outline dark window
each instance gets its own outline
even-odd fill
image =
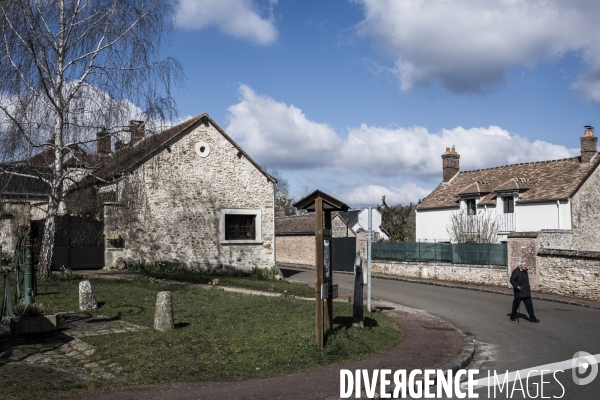
[[[225,217],[225,240],[255,240],[255,215],[248,215],[226,214]]]
[[[475,199],[467,199],[466,202],[467,210],[467,214],[470,215],[476,215],[476,203]]]
[[[502,198],[503,202],[503,211],[505,214],[508,213],[514,213],[514,198],[512,197],[504,197]]]

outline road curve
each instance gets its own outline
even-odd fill
[[[487,376],[487,370],[503,373],[571,359],[576,352],[583,351],[593,354],[600,354],[600,310],[546,301],[533,301],[536,315],[542,322],[535,324],[521,318],[520,323],[510,321],[508,316],[513,298],[508,296],[492,293],[374,278],[372,282],[373,297],[426,311],[453,324],[482,343],[491,345],[493,358],[485,363],[479,377]],[[568,399],[597,400],[600,396],[600,374],[591,384],[580,386],[574,384],[570,370],[556,375],[564,389],[548,374],[544,380],[544,396]],[[315,282],[315,271],[289,268],[282,268],[283,274],[294,280],[310,283]],[[509,398],[533,398],[540,385],[540,378],[530,380],[529,393],[520,391],[518,384]],[[334,283],[347,290],[352,290],[354,275],[334,273]],[[490,392],[489,398],[507,398],[505,394],[496,393],[496,397]],[[488,398],[486,389],[480,389],[480,398]],[[525,314],[524,306],[520,312]]]

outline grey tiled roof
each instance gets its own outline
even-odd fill
[[[297,235],[315,235],[315,214],[306,214],[308,215],[290,216],[283,218],[276,218],[275,222],[276,226],[276,236]]]

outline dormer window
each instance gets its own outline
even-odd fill
[[[504,214],[510,214],[514,213],[514,197],[510,196],[511,197],[502,197],[503,205],[503,210]]]
[[[465,200],[467,211],[467,215],[476,215],[476,200],[474,199],[467,199]]]

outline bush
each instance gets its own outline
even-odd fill
[[[242,271],[240,269],[230,266],[222,265],[218,265],[220,266],[206,268],[204,271],[207,275],[220,276],[229,276],[238,277],[242,275]]]
[[[72,270],[67,268],[63,265],[58,271],[58,275],[55,275],[55,278],[61,280],[66,281],[70,281],[74,279],[80,279],[84,278],[82,276],[78,274],[74,274]]]
[[[270,280],[281,279],[284,277],[278,267],[264,268],[260,268],[255,266],[252,270],[251,275],[256,278],[261,279]]]
[[[184,272],[188,272],[189,270],[185,268],[182,264],[173,262],[164,261],[148,262],[141,260],[137,260],[135,261],[125,261],[125,269],[132,272],[158,273],[171,274]]]

